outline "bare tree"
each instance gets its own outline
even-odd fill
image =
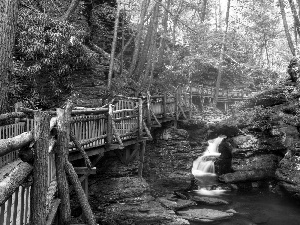
[[[206,13],[206,11],[208,0],[203,0],[201,8],[201,22],[203,23],[205,19]]]
[[[112,72],[113,74],[115,52],[117,39],[117,34],[119,21],[120,7],[119,3],[117,3],[117,11],[115,20],[114,29],[114,33],[112,47],[110,59],[109,73],[108,76],[108,90],[111,90]]]
[[[292,40],[289,30],[286,16],[285,9],[285,5],[283,1],[284,0],[279,0],[279,4],[282,18],[283,23],[286,37],[290,50],[293,56],[295,56],[295,48],[293,43]]]
[[[135,72],[135,77],[139,77],[139,83],[141,84],[148,75],[150,71],[151,65],[151,58],[153,54],[153,46],[156,42],[155,39],[157,32],[159,10],[159,8],[161,0],[158,1],[157,3],[156,1],[150,23],[148,27],[147,32],[142,50],[139,58],[138,65]],[[144,73],[144,68],[146,61],[148,61],[148,65],[145,69],[146,69]]]
[[[71,4],[69,5],[68,9],[63,16],[61,16],[60,20],[64,21],[69,19],[72,14],[76,9],[79,4],[79,0],[72,0]]]
[[[147,9],[149,4],[149,0],[143,0],[142,4],[141,5],[140,21],[139,23],[137,35],[135,41],[135,47],[134,51],[131,65],[129,71],[129,77],[131,77],[136,66],[138,60],[138,56],[141,42],[142,37],[142,33],[144,25],[144,19],[147,12]]]
[[[227,36],[228,31],[229,19],[230,6],[231,0],[228,0],[227,3],[227,8],[225,22],[226,25],[224,34],[222,42],[221,52],[219,61],[218,70],[218,75],[216,85],[216,87],[214,99],[214,104],[216,107],[218,97],[221,80],[222,74],[222,67],[224,56],[225,51],[225,47]]]
[[[163,65],[163,58],[166,42],[166,38],[168,30],[168,23],[167,25],[168,19],[168,12],[170,7],[171,1],[172,0],[167,0],[167,4],[166,7],[167,7],[164,11],[164,15],[162,23],[163,29],[163,35],[161,37],[159,51],[158,61],[159,65],[158,67],[162,69]]]
[[[288,0],[290,5],[291,10],[293,15],[295,26],[299,36],[300,36],[300,22],[298,14],[293,0]]]
[[[12,53],[14,45],[15,37],[16,26],[18,13],[18,8],[19,0],[1,0],[0,3],[0,114],[9,110],[8,97],[9,89],[9,85],[11,77],[13,64]]]

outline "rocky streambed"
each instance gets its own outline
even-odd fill
[[[147,143],[144,168],[143,178],[137,178],[138,161],[136,160],[126,165],[122,164],[113,152],[107,153],[97,166],[97,174],[90,177],[89,181],[89,199],[99,224],[150,224],[171,224],[175,225],[188,224],[230,224],[234,225],[259,224],[281,224],[285,221],[289,224],[300,224],[300,206],[296,205],[300,190],[299,167],[299,160],[295,148],[298,129],[274,127],[268,131],[268,135],[260,132],[245,133],[233,126],[193,124],[181,124],[182,129],[168,128],[158,129],[153,132],[154,141]],[[186,189],[191,186],[191,171],[193,160],[203,153],[207,145],[205,141],[222,134],[228,137],[218,146],[222,156],[215,162],[218,176],[220,183],[212,188],[226,190],[221,196],[209,196],[193,192],[187,192]],[[76,210],[76,202],[74,205],[73,216],[80,222],[80,210]],[[286,200],[286,196],[293,197],[292,201]]]

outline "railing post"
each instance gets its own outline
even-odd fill
[[[167,93],[164,93],[163,100],[163,117],[166,118],[167,116]]]
[[[32,199],[31,205],[32,213],[31,217],[32,219],[31,223],[34,224],[41,225],[46,224],[46,198],[48,187],[47,183],[48,179],[48,151],[49,147],[50,125],[50,117],[48,113],[39,111],[34,114],[34,137],[35,141],[34,150],[33,178],[33,191],[31,199]]]
[[[189,119],[191,119],[192,115],[192,88],[190,83],[190,91],[189,95],[190,93],[189,98]]]
[[[177,129],[178,117],[178,91],[176,88],[175,95],[175,118],[174,125]]]
[[[108,149],[112,143],[113,138],[112,135],[113,137],[112,130],[112,124],[113,112],[113,108],[112,104],[109,104],[108,107],[107,123],[107,141],[106,145]]]
[[[147,125],[150,129],[152,124],[151,119],[151,114],[150,110],[151,104],[151,97],[149,93],[148,91],[147,96]]]
[[[61,224],[66,224],[70,223],[71,217],[69,190],[65,169],[65,165],[68,158],[69,151],[70,133],[71,104],[67,104],[66,109],[57,109],[57,136],[56,151],[55,158],[58,189],[58,196],[61,200],[60,208],[59,213],[59,220]]]
[[[138,98],[138,140],[141,140],[142,136],[143,124],[143,111],[142,104],[143,102],[141,98]]]

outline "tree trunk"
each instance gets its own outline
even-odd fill
[[[279,0],[279,4],[282,18],[283,23],[286,37],[290,50],[293,56],[295,56],[295,48],[293,43],[292,40],[289,30],[287,20],[286,18],[285,7],[283,0]]]
[[[18,12],[18,8],[19,0],[1,0],[0,3],[0,62],[0,114],[9,111],[9,100],[8,96],[9,90],[9,85],[11,78],[13,64],[12,53],[15,41],[15,32],[17,20]]]
[[[230,4],[231,0],[228,0],[227,4],[227,8],[225,21],[226,25],[225,32],[223,37],[221,51],[218,68],[218,75],[216,85],[215,95],[214,98],[214,106],[216,106],[218,98],[219,90],[221,81],[222,73],[222,67],[224,56],[225,50],[225,46],[227,37],[227,33],[228,29],[229,20]]]
[[[201,23],[203,23],[205,19],[206,13],[207,4],[208,0],[203,0],[201,10]]]
[[[149,0],[143,0],[142,4],[141,5],[140,24],[139,22],[138,30],[135,41],[135,46],[132,61],[129,71],[129,77],[132,77],[133,71],[135,70],[138,59],[139,52],[141,41],[143,28],[144,26],[144,20],[147,10],[149,2]]]
[[[111,88],[112,76],[114,65],[115,49],[116,49],[117,35],[119,21],[120,7],[118,2],[117,4],[117,11],[115,21],[114,29],[114,33],[112,47],[110,59],[110,64],[108,78],[108,89],[110,92]]]
[[[32,210],[32,224],[38,225],[42,225],[46,224],[46,216],[47,218],[46,209],[46,199],[48,187],[47,183],[48,181],[48,156],[50,129],[50,115],[44,112],[38,111],[34,116],[34,122],[35,120],[34,129],[35,143],[33,171],[33,187],[32,206],[31,204]]]
[[[79,201],[84,214],[88,225],[95,225],[97,224],[93,213],[89,204],[88,199],[83,189],[76,173],[72,165],[69,161],[66,161],[65,165],[65,169],[68,176],[73,186]]]
[[[145,76],[147,76],[149,73],[151,67],[144,71],[144,67],[147,60],[147,57],[152,57],[151,46],[154,44],[157,31],[158,22],[159,4],[162,1],[160,0],[155,4],[154,9],[154,11],[151,18],[146,37],[144,43],[143,47],[136,71],[135,72],[135,77],[139,77],[139,82],[141,85],[144,80]]]
[[[122,45],[121,52],[118,54],[121,54],[120,63],[120,72],[121,76],[123,74],[124,60],[124,56],[125,40],[125,17],[124,19],[125,11],[125,7],[124,7],[122,23]],[[115,57],[118,58],[118,55]]]
[[[66,110],[61,109],[57,109],[57,139],[55,159],[56,165],[56,173],[58,188],[58,196],[61,200],[59,217],[60,215],[60,220],[62,224],[69,224],[71,219],[70,199],[69,192],[69,188],[66,176],[65,167],[66,162],[68,157],[69,149],[70,136],[69,129],[70,120],[71,112],[70,114],[71,109],[67,106]]]
[[[164,14],[162,25],[164,30],[163,31],[163,36],[162,34],[160,42],[159,53],[158,60],[157,60],[159,64],[158,66],[162,71],[163,63],[163,59],[166,42],[166,40],[168,29],[168,23],[167,25],[168,19],[168,13],[170,6],[171,0],[167,0],[167,9],[165,9]],[[162,72],[161,70],[160,72]]]
[[[222,13],[221,0],[219,0],[218,3],[218,29],[221,30],[222,24]]]
[[[300,35],[300,22],[296,8],[293,0],[288,0],[290,5],[291,10],[293,15],[294,20],[299,37]]]

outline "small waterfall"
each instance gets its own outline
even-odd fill
[[[196,192],[201,192],[201,194],[209,195],[213,195],[220,194],[220,190],[209,190],[212,185],[217,183],[217,177],[215,172],[215,168],[214,161],[222,154],[218,152],[218,148],[220,144],[226,137],[227,136],[222,135],[214,139],[208,141],[208,146],[203,155],[197,158],[193,163],[192,173],[199,182],[201,189]]]

